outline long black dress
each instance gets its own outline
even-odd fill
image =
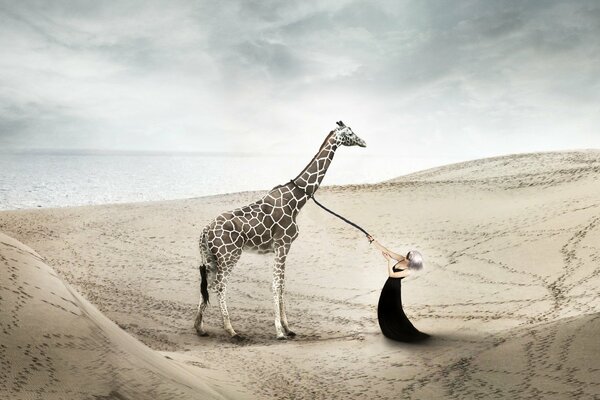
[[[381,292],[377,309],[379,325],[383,334],[387,337],[396,341],[409,342],[414,342],[423,340],[429,337],[429,335],[418,330],[413,325],[408,319],[403,310],[401,296],[401,280],[404,278],[395,278],[389,276]],[[394,268],[394,272],[400,271]]]

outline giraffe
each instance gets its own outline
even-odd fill
[[[250,204],[221,214],[204,227],[200,236],[199,246],[201,255],[200,276],[200,287],[201,297],[194,326],[199,336],[207,336],[202,319],[209,300],[208,289],[216,291],[225,330],[233,339],[240,340],[245,339],[232,328],[226,302],[226,295],[228,278],[241,255],[243,251],[253,251],[260,254],[275,253],[272,287],[273,292],[276,336],[280,341],[297,335],[289,328],[284,305],[284,278],[286,258],[293,242],[299,233],[296,217],[311,195],[315,193],[323,179],[338,147],[343,146],[355,146],[366,147],[366,143],[340,120],[335,129],[329,133],[316,154],[298,176],[286,184],[275,186],[262,198]]]

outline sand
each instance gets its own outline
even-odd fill
[[[413,399],[520,398],[600,398],[600,151],[581,151],[515,155],[444,166],[377,184],[322,187],[316,196],[325,204],[368,229],[380,242],[399,252],[417,248],[426,258],[425,269],[403,280],[403,299],[406,313],[419,329],[432,335],[431,341],[416,345],[391,342],[380,335],[376,318],[377,299],[386,277],[384,261],[359,232],[309,203],[299,215],[300,234],[287,260],[286,283],[288,319],[298,338],[287,341],[275,341],[271,294],[272,255],[244,254],[234,271],[229,290],[229,309],[234,329],[250,339],[241,345],[230,341],[221,326],[219,307],[210,305],[205,319],[209,337],[196,337],[192,324],[199,296],[197,239],[202,227],[217,213],[249,203],[266,192],[249,192],[165,202],[0,212],[0,231],[30,246],[35,252],[9,238],[1,237],[2,272],[0,286],[2,327],[0,359],[6,384],[0,386],[0,398],[30,398],[22,393],[38,393],[50,367],[43,363],[23,379],[24,347],[45,345],[59,361],[53,368],[55,380],[42,387],[57,398],[92,398],[181,398],[238,397],[260,398],[409,398]],[[74,335],[78,340],[44,340],[45,334]],[[21,325],[17,333],[5,330],[16,317]],[[86,393],[74,390],[71,382],[86,382]],[[83,339],[91,335],[100,338],[90,343]],[[51,297],[59,291],[66,301]]]

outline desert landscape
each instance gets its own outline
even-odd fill
[[[234,271],[228,293],[232,325],[249,340],[240,344],[231,341],[223,329],[217,304],[209,306],[204,320],[209,337],[197,337],[193,325],[199,295],[198,238],[203,226],[218,213],[251,202],[266,192],[247,192],[172,201],[0,212],[0,397],[4,399],[184,399],[228,398],[361,399],[530,399],[600,398],[600,150],[509,155],[449,165],[374,184],[321,187],[316,197],[326,205],[364,227],[383,244],[401,253],[416,248],[425,256],[425,268],[402,281],[404,309],[417,328],[433,337],[420,345],[391,342],[381,335],[376,318],[377,297],[386,279],[385,261],[360,233],[309,202],[299,216],[300,233],[287,260],[286,305],[290,326],[298,335],[294,340],[275,341],[271,287],[272,256],[244,254]],[[281,182],[267,182],[267,189]]]

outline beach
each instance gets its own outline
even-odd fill
[[[544,398],[600,398],[600,244],[600,150],[511,155],[448,165],[373,184],[320,187],[316,196],[322,203],[367,229],[381,243],[400,254],[416,248],[425,256],[425,268],[403,280],[403,309],[416,327],[432,337],[422,344],[395,343],[381,336],[377,322],[377,299],[386,278],[386,262],[361,233],[309,202],[298,216],[300,233],[288,256],[286,270],[286,310],[291,329],[299,335],[292,340],[275,341],[271,284],[273,255],[244,254],[233,271],[228,290],[228,307],[234,329],[249,339],[241,344],[232,342],[223,329],[218,304],[211,304],[204,315],[208,337],[197,337],[193,324],[199,298],[198,239],[202,228],[219,213],[242,206],[263,196],[267,191],[233,193],[180,200],[0,212],[0,253],[3,263],[0,278],[0,338],[4,383],[0,384],[0,398],[206,398],[387,399]],[[50,375],[47,362],[22,374],[26,344],[51,348],[56,362]],[[102,336],[83,351],[78,343],[90,335]],[[73,389],[77,381],[86,383],[86,392]],[[44,334],[63,337],[44,341]],[[104,360],[100,369],[94,360]]]

